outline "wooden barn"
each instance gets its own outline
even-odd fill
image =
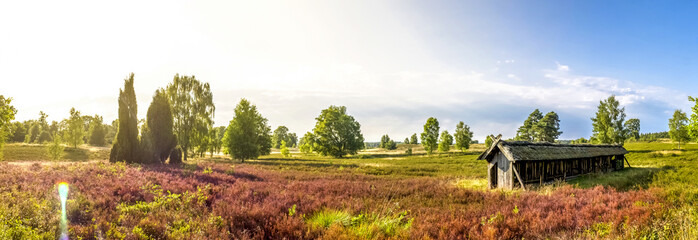
[[[624,168],[624,161],[627,162],[624,156],[628,151],[620,145],[560,144],[548,143],[536,143],[521,141],[506,141],[497,139],[490,148],[479,156],[477,160],[486,160],[488,164],[488,188],[496,188],[511,189],[519,185],[525,189],[525,184],[540,183],[558,179],[565,180],[571,177],[594,172],[607,172],[619,170]]]

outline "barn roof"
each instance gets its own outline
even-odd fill
[[[479,156],[477,160],[486,160],[490,161],[497,152],[502,152],[506,157],[512,161],[554,160],[584,158],[604,156],[623,155],[629,153],[626,149],[620,145],[603,145],[581,144],[562,144],[539,142],[534,143],[522,141],[505,141],[497,139],[490,148]]]

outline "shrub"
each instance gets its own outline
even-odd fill
[[[62,145],[60,136],[56,136],[53,140],[51,144],[50,144],[46,147],[49,158],[53,160],[60,160],[64,155],[64,148],[66,148]]]
[[[170,154],[169,159],[169,164],[181,164],[182,162],[182,151],[180,147],[175,147]]]

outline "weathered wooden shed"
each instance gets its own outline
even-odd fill
[[[525,184],[545,182],[558,179],[565,180],[571,177],[594,172],[607,172],[619,170],[624,168],[625,155],[629,152],[620,145],[563,144],[545,143],[518,141],[507,141],[496,139],[492,146],[479,156],[478,160],[486,160],[488,164],[488,188],[498,188],[511,189],[516,186],[520,186],[525,189]]]

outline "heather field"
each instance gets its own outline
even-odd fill
[[[416,149],[415,155],[404,155],[404,145],[393,151],[365,151],[355,156],[339,159],[296,153],[287,158],[274,154],[242,163],[220,156],[193,159],[180,166],[111,164],[99,158],[106,150],[86,149],[56,162],[44,161],[42,149],[31,145],[6,145],[5,160],[0,166],[0,239],[56,239],[59,233],[60,217],[57,183],[65,181],[70,187],[67,204],[68,227],[70,239],[469,239],[695,239],[698,235],[698,172],[698,145],[689,143],[684,150],[671,150],[676,146],[668,143],[627,143],[631,168],[619,172],[583,176],[567,183],[555,182],[526,191],[485,190],[486,163],[475,159],[483,147],[476,144],[471,152],[427,155]]]

